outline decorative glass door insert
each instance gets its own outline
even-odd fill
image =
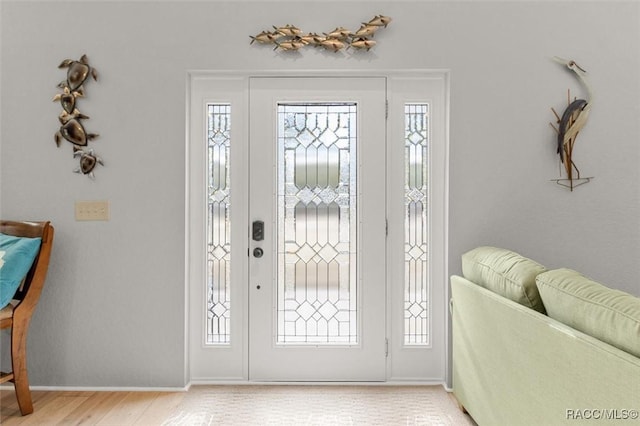
[[[357,105],[353,103],[332,104],[312,103],[308,104],[278,104],[278,237],[277,344],[354,344],[358,342],[357,327],[357,293],[356,262],[357,244],[356,175]]]
[[[405,311],[404,338],[404,345],[424,345],[429,344],[429,332],[427,250],[427,214],[428,138],[428,104],[405,104],[405,256],[404,307]]]
[[[230,267],[230,184],[229,175],[231,112],[231,107],[227,104],[207,104],[207,143],[208,155],[207,160],[208,182],[207,229],[207,285],[206,292],[207,296],[206,344],[229,344],[231,335],[230,324],[230,293],[231,274]]]

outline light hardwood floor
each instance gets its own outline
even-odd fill
[[[21,416],[12,390],[0,389],[0,424],[8,426],[13,425],[185,425],[331,425],[342,424],[365,425],[475,425],[472,419],[459,410],[453,398],[441,386],[293,386],[244,385],[240,386],[194,386],[187,392],[87,392],[65,391],[32,391],[35,410],[30,416]]]
[[[33,391],[32,396],[34,403],[34,413],[27,416],[21,416],[13,391],[2,390],[0,402],[0,424],[5,425],[99,425],[142,425],[163,424],[173,411],[184,400],[185,392],[98,392],[50,391]]]

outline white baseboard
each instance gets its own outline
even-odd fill
[[[189,390],[190,385],[182,387],[107,387],[93,386],[89,387],[77,386],[32,386],[29,387],[33,391],[60,391],[65,392],[65,391],[88,392],[185,392]],[[9,390],[14,389],[14,385],[0,385],[0,389],[7,389]]]
[[[127,387],[75,386],[30,386],[31,391],[52,391],[101,392],[187,392],[193,386],[220,385],[218,386],[229,385],[241,386],[245,385],[286,386],[396,386],[442,386],[446,392],[452,392],[452,389],[447,387],[446,384],[440,381],[397,381],[375,382],[288,382],[280,381],[276,382],[260,381],[234,380],[209,380],[201,379],[192,381],[183,387]],[[5,390],[10,390],[14,388],[13,385],[2,384],[0,389]]]
[[[198,379],[193,379],[188,386],[215,385],[273,385],[271,386],[280,385],[315,386],[442,386],[446,391],[445,383],[441,381],[415,381],[395,380],[380,382],[324,382],[326,381],[316,382],[262,381],[252,381],[243,379],[235,380]]]

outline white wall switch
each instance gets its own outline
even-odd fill
[[[76,201],[75,206],[75,217],[76,221],[109,221],[109,201]]]

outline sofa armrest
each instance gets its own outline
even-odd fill
[[[461,277],[453,276],[451,280],[453,305],[452,322],[453,344],[453,391],[457,399],[480,425],[505,424],[581,424],[569,419],[570,410],[606,409],[615,410],[640,410],[640,359],[483,288]],[[587,424],[598,424],[597,420],[590,419]]]

